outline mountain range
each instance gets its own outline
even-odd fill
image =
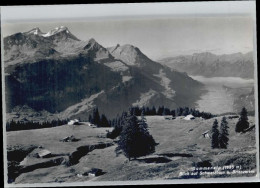
[[[164,105],[165,107],[174,108],[181,106],[194,106],[202,91],[202,84],[192,79],[185,73],[179,72],[152,60],[141,52],[139,48],[129,44],[105,48],[93,38],[86,41],[80,40],[70,32],[68,28],[64,26],[60,26],[44,34],[39,28],[35,28],[27,32],[20,32],[4,38],[4,61],[6,105],[7,113],[17,113],[14,109],[24,109],[19,106],[27,105],[26,109],[30,108],[36,111],[46,111],[53,114],[58,114],[60,118],[78,118],[87,119],[88,114],[92,112],[93,108],[98,107],[101,113],[105,113],[109,117],[113,117],[132,106],[155,106]]]
[[[191,55],[182,55],[174,57],[169,57],[157,61],[180,72],[185,72],[190,75],[195,75],[193,76],[199,75],[207,77],[233,77],[250,78],[254,78],[254,66],[253,53],[252,51],[245,54],[240,53],[226,54],[222,55],[218,55],[208,52],[199,53],[195,53]]]

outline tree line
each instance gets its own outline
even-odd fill
[[[159,106],[157,109],[153,106],[152,108],[146,107],[141,107],[143,108],[137,107],[133,107],[129,108],[129,112],[127,112],[131,115],[139,116],[146,115],[144,116],[159,115],[171,115],[175,117],[178,116],[185,116],[189,114],[191,114],[195,117],[202,117],[206,119],[208,119],[213,117],[215,116],[210,113],[204,112],[199,112],[201,111],[192,108],[184,107],[180,107],[174,110],[170,110],[170,109],[163,106]],[[113,139],[120,135],[121,131],[123,130],[124,120],[127,114],[126,112],[123,112],[120,117],[119,115],[115,118],[109,121],[111,123],[110,126],[115,128],[112,131],[112,132],[107,133],[107,137]]]
[[[68,119],[64,120],[59,120],[60,119],[56,120],[48,121],[41,122],[25,121],[17,121],[11,120],[11,121],[6,123],[6,131],[10,131],[27,130],[34,129],[49,128],[64,125],[68,123]]]
[[[172,110],[166,107],[162,106],[159,106],[157,109],[154,105],[152,108],[146,107],[141,107],[135,106],[137,107],[131,107],[130,110],[131,113],[136,115],[137,116],[141,116],[142,111],[145,116],[156,115],[163,115],[182,116],[186,116],[190,114],[194,116],[195,117],[201,117],[205,119],[208,119],[214,117],[214,115],[210,113],[206,112],[200,112],[200,111],[193,108],[185,107],[180,107]]]
[[[98,108],[95,108],[93,111],[93,113],[89,115],[88,120],[90,123],[94,124],[98,127],[111,127],[111,120],[108,120],[106,116],[104,115],[106,114],[103,114],[100,116]]]
[[[150,116],[157,115],[161,116],[170,115],[174,117],[179,116],[186,116],[190,114],[194,116],[195,117],[201,117],[205,119],[209,119],[214,117],[216,116],[212,114],[207,112],[200,112],[200,111],[193,108],[184,107],[180,107],[176,109],[172,110],[163,106],[159,106],[157,109],[153,106],[152,108],[146,107],[133,107],[129,108],[129,113],[134,115],[137,116],[141,116],[142,114],[146,116]],[[115,118],[111,120],[109,120],[109,123],[111,127],[116,127],[121,126],[123,117],[125,116],[126,112],[123,112],[120,117],[119,115]]]
[[[152,108],[146,107],[140,107],[136,106],[138,107],[133,107],[129,108],[129,113],[137,116],[141,116],[142,112],[144,116],[150,116],[157,115],[161,116],[170,115],[174,117],[179,116],[186,116],[190,114],[194,116],[195,117],[201,117],[205,119],[209,119],[214,117],[216,116],[212,114],[207,112],[200,112],[200,111],[193,108],[185,107],[181,107],[171,110],[169,108],[162,106],[158,106],[160,107],[156,108],[153,106]],[[121,124],[122,118],[122,117],[125,112],[123,112],[120,117],[119,115],[111,120],[108,120],[109,124],[111,127],[115,127]]]
[[[152,108],[148,107],[141,107],[135,106],[137,107],[133,107],[129,108],[129,114],[131,114],[137,116],[141,116],[141,114],[146,115],[144,116],[160,115],[160,116],[164,115],[181,116],[185,116],[189,114],[191,114],[195,117],[201,117],[205,119],[209,119],[215,116],[210,113],[204,112],[200,112],[200,111],[192,108],[184,107],[180,107],[176,109],[170,110],[169,108],[162,106],[160,106],[157,108],[153,106]],[[117,136],[118,136],[122,129],[123,128],[121,128],[124,117],[127,113],[125,112],[122,113],[120,117],[119,114],[117,117],[112,119],[108,119],[104,113],[100,115],[99,110],[98,108],[95,108],[92,113],[92,114],[89,115],[88,120],[90,123],[94,124],[98,127],[114,127],[115,129],[112,134],[112,137]],[[69,120],[68,119],[64,120],[58,120],[60,119],[56,120],[41,122],[25,121],[27,122],[20,121],[16,121],[12,120],[11,122],[7,122],[6,125],[6,130],[9,131],[23,130],[34,129],[46,128],[58,126],[67,124]]]

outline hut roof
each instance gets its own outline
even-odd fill
[[[48,150],[45,149],[38,152],[39,157],[44,157],[51,154],[52,153]]]
[[[195,117],[194,116],[190,114],[191,115],[188,115],[183,119],[188,120],[195,119]]]

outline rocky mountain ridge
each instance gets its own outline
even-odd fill
[[[115,116],[125,110],[134,105],[158,106],[161,105],[171,108],[188,105],[193,106],[201,92],[202,84],[194,80],[187,75],[171,69],[152,60],[142,53],[140,49],[131,45],[120,45],[110,48],[106,48],[101,45],[93,38],[87,41],[82,41],[78,39],[65,27],[58,27],[45,34],[38,28],[22,33],[18,33],[4,38],[4,57],[7,112],[10,112],[17,106],[27,105],[37,111],[45,110],[51,113],[59,113],[61,117],[67,118],[80,117],[85,120],[87,116],[96,106],[100,109],[100,112],[110,116]]]

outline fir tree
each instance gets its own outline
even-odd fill
[[[218,141],[219,136],[218,123],[218,122],[215,118],[215,120],[212,127],[212,132],[211,145],[212,149],[219,148],[219,139]]]
[[[186,107],[183,109],[182,116],[187,116],[189,113],[189,109],[190,108]]]
[[[178,107],[180,108],[177,108],[177,116],[181,116],[183,112],[183,108],[182,107]]]
[[[160,105],[158,108],[157,115],[163,115],[164,110],[164,106],[161,107]]]
[[[174,118],[176,115],[175,110],[172,110],[171,113],[171,114]]]
[[[93,124],[97,125],[98,127],[100,123],[100,117],[99,113],[98,108],[97,108],[93,110]]]
[[[109,123],[105,115],[103,113],[101,116],[100,122],[100,126],[105,127],[109,127]]]
[[[145,115],[147,111],[145,107],[143,105],[142,108],[140,110],[142,113],[144,110]],[[149,109],[148,107],[148,111],[151,111]]]
[[[139,122],[136,116],[129,114],[125,119],[123,126],[123,129],[120,135],[120,138],[118,142],[118,146],[116,150],[117,153],[120,150],[122,150],[123,154],[130,160],[137,157],[146,155],[150,153],[154,152],[155,144],[155,143],[152,137],[149,133],[148,131],[146,122],[143,115],[141,121]]]
[[[130,115],[134,115],[135,113],[135,111],[133,107],[130,107],[129,110],[128,110]]]
[[[156,145],[155,141],[151,135],[150,134],[148,128],[147,122],[145,117],[144,116],[144,112],[142,112],[141,115],[141,119],[138,124],[139,126],[139,130],[141,134],[140,135],[140,145],[139,143],[140,152],[139,154],[140,156],[145,155],[151,153],[153,153],[155,150],[155,145]]]
[[[90,113],[88,120],[90,123],[93,123],[93,119],[91,114]]]
[[[156,110],[155,106],[153,106],[150,114],[148,115],[156,115]]]
[[[237,122],[235,130],[237,132],[242,132],[246,129],[249,128],[249,124],[247,115],[247,111],[245,107],[243,107],[241,112],[240,115],[239,121]]]
[[[168,108],[164,108],[163,115],[170,115],[171,113],[170,109]]]
[[[226,121],[226,117],[223,117],[221,122],[220,129],[219,137],[218,139],[219,143],[219,147],[223,149],[226,149],[227,148],[229,139],[228,136],[229,135],[228,130],[229,126],[228,128],[228,122]]]
[[[148,126],[146,122],[146,118],[144,116],[144,111],[142,111],[141,116],[141,120],[139,122],[140,129],[142,129],[146,131],[146,129],[148,133]]]

